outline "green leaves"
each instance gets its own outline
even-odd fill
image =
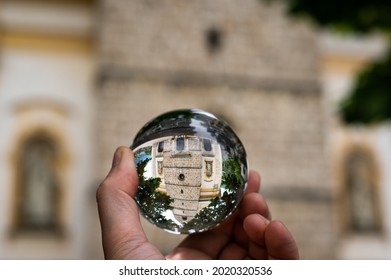
[[[305,15],[311,18],[318,24],[322,26],[332,27],[336,27],[344,30],[348,30],[361,33],[375,31],[389,31],[391,28],[391,6],[388,0],[361,0],[351,1],[329,0],[319,0],[315,1],[311,0],[285,0],[287,2],[289,12],[294,15]]]
[[[304,16],[311,19],[320,26],[340,30],[338,31],[357,33],[381,32],[390,39],[391,31],[391,6],[389,0],[359,0],[351,1],[329,0],[268,0],[271,1],[285,1],[287,5],[290,14],[298,16]],[[383,61],[378,61],[369,66],[357,76],[355,85],[349,95],[340,105],[339,110],[339,114],[342,120],[347,123],[352,123],[371,124],[389,120],[391,119],[391,49]]]
[[[240,188],[244,186],[244,180],[241,173],[241,166],[240,162],[237,158],[229,157],[223,161],[223,166],[222,183],[226,188],[227,189],[231,191],[235,191]]]
[[[358,75],[356,83],[351,93],[341,104],[340,109],[341,119],[347,123],[361,123],[365,124],[378,123],[387,120],[391,120],[391,51],[385,60],[377,62]]]

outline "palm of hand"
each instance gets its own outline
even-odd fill
[[[263,198],[259,193],[260,183],[260,178],[257,172],[250,172],[247,190],[236,212],[232,215],[220,226],[210,231],[190,235],[179,244],[166,258],[171,259],[298,259],[298,248],[292,236],[286,227],[280,221],[272,221],[268,206]],[[136,170],[132,153],[128,148],[122,147],[115,152],[111,171],[99,187],[97,191],[97,199],[102,231],[102,242],[106,259],[165,259],[157,247],[149,242],[144,232],[139,219],[138,208],[134,199],[138,186]]]
[[[184,241],[167,256],[168,259],[295,259],[299,258],[296,244],[290,233],[282,223],[278,221],[270,221],[271,217],[268,206],[262,196],[258,195],[260,184],[260,179],[257,173],[251,172],[247,190],[238,210],[225,222],[220,226],[213,230],[188,236]]]

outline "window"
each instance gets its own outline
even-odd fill
[[[185,148],[185,141],[184,137],[178,137],[176,140],[176,150],[179,151],[183,151]]]
[[[162,161],[158,161],[157,163],[158,165],[158,173],[159,175],[163,175],[163,162]]]
[[[204,150],[209,152],[212,151],[212,147],[211,142],[209,139],[203,139],[203,142]]]
[[[160,141],[158,144],[158,149],[156,150],[160,153],[163,152],[164,148],[164,141]]]
[[[205,164],[205,174],[207,177],[211,177],[213,173],[213,161],[207,161],[206,159]]]
[[[362,152],[356,151],[349,156],[346,163],[346,176],[347,202],[349,215],[349,226],[351,231],[359,233],[370,232],[378,232],[381,228],[380,213],[380,209],[378,201],[378,196],[377,187],[375,183],[374,165],[370,157],[366,154]]]
[[[213,27],[213,28],[208,29],[206,32],[206,44],[207,48],[210,53],[215,53],[222,49],[222,32],[216,28]]]
[[[19,194],[17,207],[17,229],[26,231],[43,230],[55,230],[58,226],[58,180],[56,172],[56,161],[57,153],[56,148],[52,140],[44,137],[34,137],[26,141],[22,147],[21,154],[19,159],[20,177]]]

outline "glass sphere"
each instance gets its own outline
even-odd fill
[[[186,234],[208,230],[215,227],[230,216],[236,208],[242,198],[247,185],[248,177],[248,164],[245,150],[240,140],[228,124],[224,121],[209,113],[200,110],[190,109],[173,111],[158,116],[143,126],[136,136],[131,147],[134,152],[139,182],[138,192],[135,199],[143,216],[152,223],[169,232]]]

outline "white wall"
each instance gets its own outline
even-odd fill
[[[93,162],[92,145],[93,113],[93,86],[94,64],[92,54],[76,53],[68,53],[41,51],[30,51],[18,49],[3,49],[1,54],[0,69],[0,214],[0,258],[82,258],[86,236],[84,236],[85,215],[87,204],[87,197],[92,180]],[[11,239],[9,231],[13,198],[14,179],[12,159],[16,140],[20,135],[34,127],[43,127],[57,131],[63,139],[63,148],[67,158],[64,173],[64,184],[63,188],[65,235],[63,239],[41,239],[34,237],[23,237]]]
[[[323,60],[323,69],[321,78],[325,99],[324,105],[328,114],[328,128],[327,143],[333,183],[334,190],[337,199],[340,191],[341,183],[338,177],[341,173],[342,162],[347,148],[359,145],[370,149],[378,169],[380,207],[382,211],[382,220],[384,224],[384,235],[356,235],[339,232],[340,241],[337,245],[337,259],[391,259],[391,175],[389,171],[391,167],[391,127],[388,123],[376,126],[344,126],[337,118],[337,109],[341,101],[348,93],[354,83],[355,76],[359,70],[365,63],[381,56],[386,49],[385,41],[378,37],[361,38],[344,36],[340,37],[329,34],[325,34],[320,37],[319,43]],[[340,214],[337,204],[335,216],[337,221]]]

